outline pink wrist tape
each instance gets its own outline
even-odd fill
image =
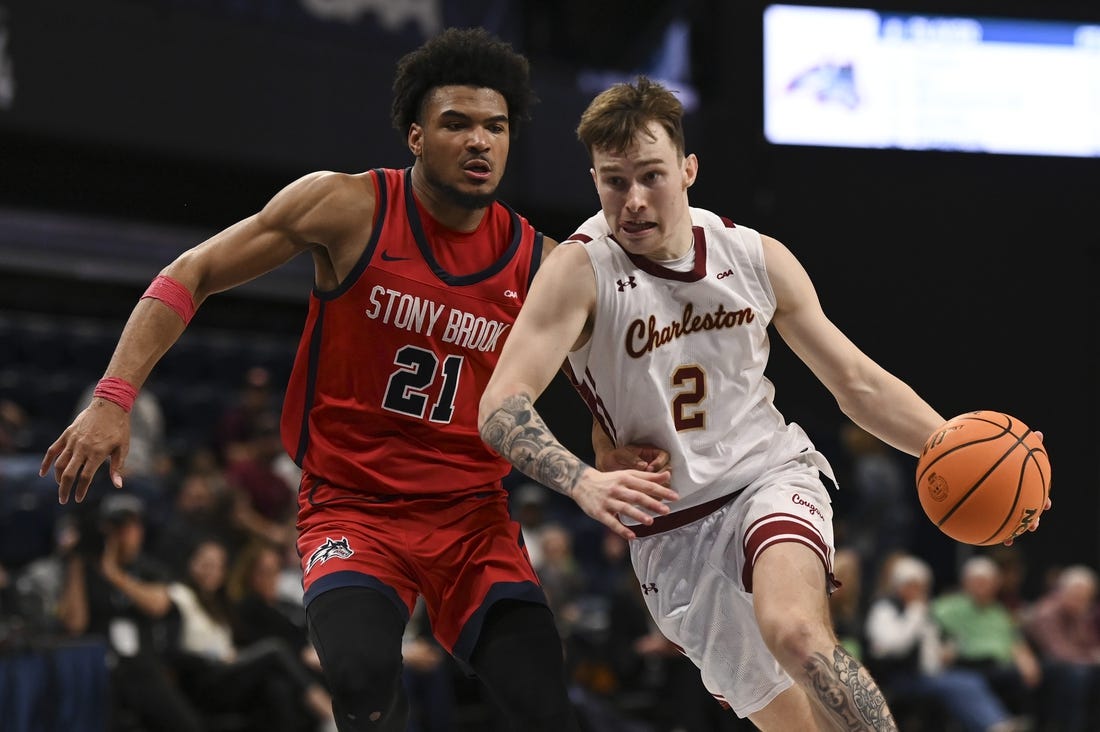
[[[160,301],[177,313],[186,326],[195,314],[195,305],[190,291],[181,283],[173,278],[163,275],[159,275],[154,278],[141,299],[152,298]]]
[[[130,412],[137,396],[137,389],[127,381],[118,377],[104,377],[97,384],[92,395],[110,401],[121,407],[126,413]]]

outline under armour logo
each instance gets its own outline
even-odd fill
[[[625,281],[621,279],[617,281],[618,291],[623,292],[628,285],[632,289],[637,286],[634,276],[628,276],[627,280]]]
[[[641,588],[644,594],[649,596],[650,592],[656,594],[658,593],[658,589],[655,583],[642,583]]]

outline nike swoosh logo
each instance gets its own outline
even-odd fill
[[[411,258],[405,257],[398,257],[389,255],[385,250],[381,254],[381,259],[384,261],[394,262],[395,261],[407,261]]]

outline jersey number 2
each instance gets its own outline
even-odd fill
[[[387,410],[423,419],[427,410],[428,400],[428,391],[438,377],[443,378],[437,400],[431,408],[429,422],[450,423],[454,413],[454,405],[463,357],[454,354],[446,356],[440,369],[438,356],[434,352],[408,345],[398,349],[393,361],[399,368],[390,375],[382,405]]]
[[[672,375],[671,382],[673,387],[687,387],[680,390],[672,400],[672,412],[674,424],[677,431],[691,430],[705,428],[706,410],[699,406],[706,395],[706,384],[705,371],[699,365],[684,365],[677,368]]]

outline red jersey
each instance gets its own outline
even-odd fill
[[[311,480],[367,494],[452,494],[476,490],[505,477],[512,466],[483,443],[477,428],[478,403],[541,260],[543,235],[503,203],[493,202],[475,232],[456,232],[441,226],[414,200],[410,170],[372,169],[377,202],[372,235],[361,258],[343,284],[329,292],[314,290],[284,402],[281,430],[284,447]]]

